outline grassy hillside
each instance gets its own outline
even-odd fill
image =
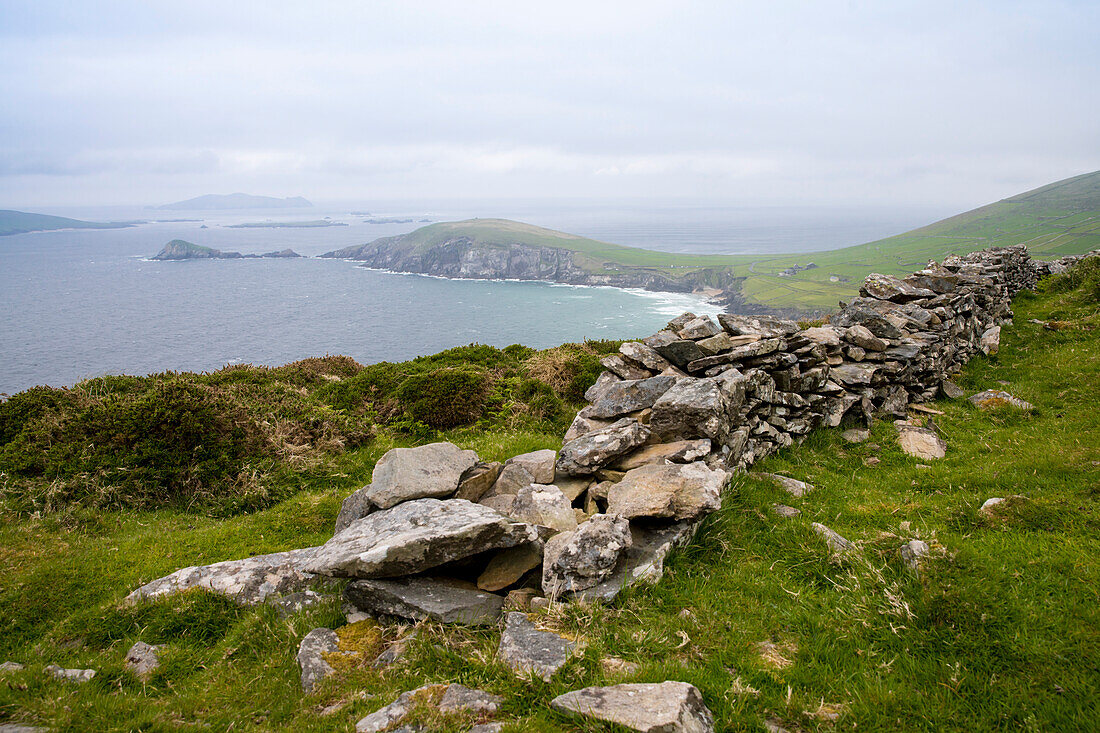
[[[128,227],[133,225],[125,222],[91,222],[62,217],[39,214],[10,210],[0,210],[0,236],[17,234],[38,231],[45,231],[61,229],[111,229]]]
[[[798,501],[763,481],[741,477],[690,548],[675,555],[660,586],[630,589],[613,607],[558,606],[537,620],[585,641],[585,651],[549,683],[520,681],[495,659],[498,631],[423,624],[405,662],[377,671],[368,660],[400,629],[363,622],[340,632],[364,654],[307,696],[301,694],[295,652],[309,629],[343,623],[336,602],[282,620],[271,608],[243,609],[200,592],[123,610],[115,605],[131,588],[182,566],[315,544],[328,539],[341,499],[368,480],[375,460],[392,446],[446,438],[496,461],[527,450],[559,447],[563,417],[538,417],[537,404],[557,414],[550,394],[566,405],[585,382],[585,346],[543,352],[473,349],[398,365],[338,372],[321,364],[265,374],[244,367],[208,375],[162,375],[159,379],[226,385],[239,377],[241,401],[265,383],[284,383],[301,399],[370,420],[377,433],[370,444],[342,449],[285,499],[272,496],[265,510],[221,516],[175,508],[103,510],[79,501],[54,510],[32,505],[19,487],[0,504],[0,562],[6,571],[0,586],[0,657],[28,665],[0,683],[0,723],[17,721],[69,730],[257,730],[343,731],[402,692],[430,681],[457,681],[507,696],[502,715],[510,731],[614,730],[552,713],[546,704],[553,696],[585,685],[675,679],[695,683],[723,730],[758,730],[769,719],[791,730],[1079,730],[1095,727],[1100,696],[1100,420],[1094,402],[1100,381],[1100,267],[1087,277],[1061,278],[1037,295],[1022,294],[997,356],[972,360],[959,381],[969,391],[1003,387],[1036,405],[1032,411],[980,411],[964,401],[934,403],[949,454],[929,468],[901,453],[891,424],[877,424],[868,443],[847,445],[836,430],[816,431],[804,445],[786,450],[755,467],[808,480],[818,488]],[[411,377],[446,370],[481,370],[502,400],[482,403],[480,416],[459,418],[466,426],[434,429],[415,419],[411,402],[434,377],[409,384]],[[145,685],[122,669],[124,652],[137,640],[165,644],[162,669]],[[834,565],[809,524],[822,521],[861,547],[859,559]],[[903,540],[926,539],[934,552],[918,577],[906,568],[896,552]],[[100,670],[86,686],[53,681],[41,671],[48,662]],[[611,672],[599,662],[610,655],[640,664],[634,673]],[[86,382],[80,400],[108,399],[113,390]],[[991,515],[978,511],[986,498],[1019,496]],[[785,521],[770,511],[775,502],[796,505],[802,515]],[[49,428],[54,408],[43,401],[37,424]]]

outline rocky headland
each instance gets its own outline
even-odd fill
[[[223,251],[177,239],[167,243],[158,254],[154,255],[149,259],[161,261],[172,261],[202,259],[240,259],[263,258],[280,258],[285,259],[300,258],[301,256],[290,248],[261,254],[244,254],[233,251]]]

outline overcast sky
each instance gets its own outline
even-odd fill
[[[499,197],[674,197],[742,204],[942,205],[961,209],[1100,167],[1100,3],[1043,1],[795,2],[770,1],[488,2],[294,2],[230,0],[53,2],[0,2],[0,208],[79,204],[156,204],[206,193],[245,192],[333,200]]]

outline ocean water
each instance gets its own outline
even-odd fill
[[[376,216],[429,216],[435,220],[497,216],[523,220],[613,242],[680,252],[755,253],[813,251],[857,243],[903,231],[936,218],[926,211],[866,212],[736,209],[691,206],[655,208],[643,205],[452,204],[425,202],[288,211],[170,212],[134,208],[41,210],[91,220],[202,219],[188,222],[155,221],[128,229],[46,232],[0,237],[0,392],[11,394],[41,383],[61,386],[106,373],[144,374],[167,370],[210,371],[235,362],[277,365],[310,356],[344,353],[364,363],[402,360],[473,342],[501,346],[518,343],[538,348],[587,339],[641,337],[654,331],[685,310],[715,313],[719,308],[695,296],[529,282],[461,281],[371,271],[349,262],[317,259],[325,251],[411,230],[423,223],[369,224],[348,212],[368,209]],[[298,260],[274,259],[158,262],[147,259],[174,237],[243,254],[292,248],[306,257]],[[318,219],[327,216],[350,226],[302,229],[230,229],[232,223]]]

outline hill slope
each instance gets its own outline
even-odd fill
[[[62,229],[112,229],[130,227],[134,224],[127,222],[92,222],[62,217],[10,210],[0,210],[0,236],[18,234],[39,231],[46,231]]]

